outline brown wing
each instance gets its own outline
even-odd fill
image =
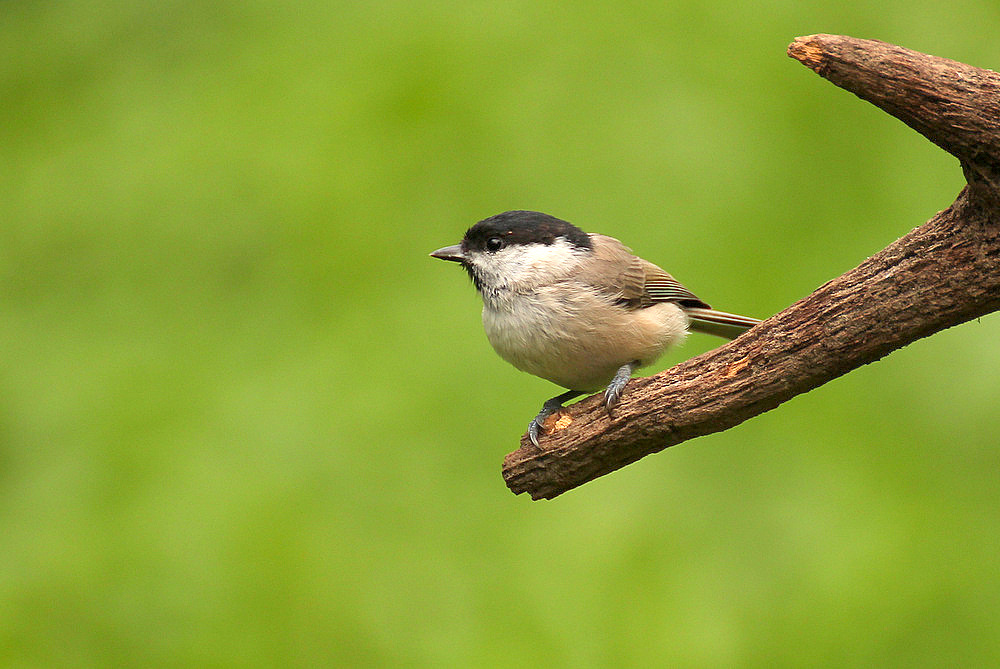
[[[709,308],[708,306],[662,269],[632,254],[630,249],[614,238],[596,234],[590,234],[594,247],[594,258],[580,278],[633,308],[645,307],[658,302],[673,301],[685,306]]]
[[[676,302],[686,307],[711,308],[669,274],[657,266],[642,260],[645,268],[645,292],[653,303],[669,301]]]

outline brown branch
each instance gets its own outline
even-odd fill
[[[539,450],[522,436],[522,447],[505,458],[502,475],[513,493],[529,493],[533,499],[550,498],[648,455],[691,438],[725,430],[922,337],[1000,309],[1000,74],[876,41],[829,35],[816,35],[795,39],[787,53],[824,77],[895,116],[959,159],[969,183],[951,206],[844,275],[833,280],[732,342],[651,377],[632,380],[610,418],[598,395],[579,402],[551,420]]]

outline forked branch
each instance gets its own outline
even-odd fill
[[[831,281],[732,342],[652,376],[632,380],[610,419],[598,394],[551,418],[540,450],[522,436],[522,448],[505,456],[503,476],[513,493],[528,492],[533,499],[550,498],[682,441],[731,427],[925,336],[1000,309],[1000,74],[876,41],[827,34],[796,38],[787,53],[837,85],[892,114],[959,159],[968,183],[951,206],[847,273]]]

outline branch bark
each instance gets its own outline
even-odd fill
[[[523,435],[520,449],[505,456],[502,476],[514,494],[527,493],[534,499],[549,498],[680,442],[731,427],[925,336],[1000,309],[1000,74],[877,41],[830,35],[814,35],[795,39],[787,53],[827,79],[890,113],[959,159],[968,183],[951,206],[847,273],[831,281],[732,342],[650,377],[632,379],[610,418],[597,394],[551,418],[540,450]]]

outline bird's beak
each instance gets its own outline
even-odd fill
[[[454,245],[435,250],[429,255],[432,257],[444,260],[456,262],[464,262],[465,258],[464,254],[460,245]]]

